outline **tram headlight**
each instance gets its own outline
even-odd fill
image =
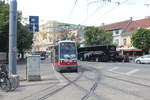
[[[61,63],[65,62],[63,61],[65,60],[60,60]]]
[[[77,62],[77,60],[73,60],[73,62]]]

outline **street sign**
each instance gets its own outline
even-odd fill
[[[29,31],[32,32],[38,32],[39,30],[39,16],[29,16]]]

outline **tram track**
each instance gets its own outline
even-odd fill
[[[72,84],[73,83],[81,78],[84,72],[85,71],[80,71],[79,75],[73,80],[71,81],[73,82],[66,83],[68,84],[61,86],[63,85],[59,86],[61,85],[58,85],[62,83],[58,83],[43,89],[32,94],[28,96],[21,98],[21,100],[44,100],[50,97],[51,96],[52,96],[57,93],[61,91]],[[43,93],[41,96],[42,91],[44,94],[44,92],[48,92],[47,93],[43,95]],[[38,94],[39,97],[37,97]]]
[[[147,85],[139,82],[131,81],[126,79],[114,77],[107,75],[103,74],[103,76],[109,78],[121,81],[133,84],[135,85],[142,86],[150,88],[150,85]]]
[[[145,100],[149,100],[149,98],[147,98],[138,93],[137,93],[133,91],[126,90],[118,87],[115,87],[110,84],[102,83],[98,83],[105,87],[115,90],[119,91],[128,95],[137,96],[135,97],[143,98]],[[110,75],[102,75],[107,78],[112,79],[119,81],[122,81],[123,82],[132,84],[143,87],[150,88],[150,86],[146,85],[140,83],[127,80],[119,78],[108,76]]]
[[[107,84],[105,83],[101,82],[97,84],[102,84],[100,85],[104,86],[108,88],[112,88],[111,89],[119,91],[126,94],[131,95],[142,98],[144,98],[144,100],[149,100],[149,98],[146,98],[140,94],[137,93],[132,91],[122,89],[122,88],[115,87],[110,85],[111,84]],[[107,75],[103,73],[102,72],[102,77],[105,78],[107,78],[115,80],[124,82],[132,84],[143,87],[150,88],[150,85],[148,85],[141,83],[129,80],[122,78],[118,78],[114,76]],[[96,70],[100,70],[99,69],[88,66],[88,67]],[[86,77],[87,78],[92,81],[95,81],[93,79]],[[109,72],[108,70],[107,72]],[[115,74],[117,74],[116,72]]]
[[[80,71],[78,76],[73,80],[68,83],[62,87],[55,90],[56,91],[51,91],[50,93],[46,94],[38,99],[39,100],[44,100],[55,94],[59,92],[65,88],[69,86],[81,78],[84,72],[85,71]],[[62,76],[66,76],[62,73],[61,74]]]
[[[98,74],[100,73],[96,71],[98,70],[91,69],[93,70],[81,67],[82,71],[85,71],[83,72],[87,71],[91,72],[95,74],[96,72],[96,78],[94,79],[92,80],[94,80],[93,83],[93,84],[89,90],[84,88],[75,82],[78,82],[76,81],[72,81],[70,78],[66,77],[68,76],[62,73],[61,74],[67,81],[75,86],[77,87],[75,88],[77,88],[81,91],[85,92],[85,95],[80,99],[82,100],[86,100],[91,96],[95,98],[94,100],[101,100],[99,99],[104,100],[108,100],[105,98],[100,96],[93,92],[96,90],[96,89],[101,78],[100,79],[100,75],[97,75]],[[82,75],[83,78],[85,75]],[[85,79],[90,80],[88,78]]]
[[[90,72],[94,73],[96,77],[93,79],[92,78],[92,82],[94,82],[92,86],[88,92],[87,91],[86,95],[81,98],[81,100],[87,100],[90,96],[94,96],[95,98],[95,100],[101,100],[99,99],[103,100],[107,100],[107,99],[103,97],[96,94],[95,91],[98,86],[100,79],[101,81],[101,77],[100,73],[102,73],[98,70],[94,70],[96,69],[89,67],[91,68],[85,68],[85,69],[90,71]],[[90,78],[84,75],[82,76],[88,80],[90,79]]]
[[[76,78],[72,80],[72,79],[68,77],[68,75],[64,73],[60,73],[61,76],[66,80],[67,80],[68,84],[67,82],[66,84],[62,86],[58,85],[59,84],[54,85],[54,87],[55,88],[51,89],[51,86],[46,88],[46,89],[41,90],[34,94],[26,97],[20,100],[30,100],[27,98],[32,98],[32,97],[37,95],[41,93],[42,92],[47,91],[49,91],[44,94],[45,95],[40,95],[38,99],[29,99],[32,100],[45,100],[59,92],[64,90],[66,88],[71,85],[73,85],[81,91],[85,93],[85,95],[79,100],[87,100],[91,97],[92,97],[96,98],[93,100],[110,100],[105,97],[103,97],[95,93],[95,91],[100,83],[101,85],[106,87],[109,88],[119,91],[123,92],[123,93],[139,97],[140,97],[144,98],[142,96],[136,93],[130,91],[124,90],[121,89],[123,88],[117,88],[113,86],[112,86],[109,84],[105,84],[100,82],[101,78],[103,77],[116,80],[129,83],[132,84],[140,86],[142,86],[150,88],[150,86],[148,85],[147,85],[140,83],[136,82],[132,82],[132,81],[121,78],[119,78],[109,75],[104,74],[100,69],[94,68],[91,66],[87,66],[89,67],[81,67],[81,69],[77,76],[73,78]],[[90,89],[83,88],[82,86],[77,83],[79,80],[79,79],[83,78],[83,77],[88,80],[92,81],[93,82],[91,87],[90,88]],[[95,77],[94,78],[88,77],[89,76],[85,75],[85,71],[89,71],[90,73],[94,73],[95,75]],[[143,99],[146,100],[150,100],[148,99]]]
[[[96,89],[100,80],[100,75],[97,75],[99,72],[96,71],[98,70],[94,70],[90,68],[91,69],[87,68],[90,70],[92,71],[90,72],[94,71],[92,72],[96,73],[96,77],[97,78],[93,79],[94,83],[92,87],[91,86],[90,91],[80,100],[87,100],[93,93],[94,95],[94,92]],[[96,97],[97,100],[98,100],[102,97],[98,96],[100,97]],[[89,80],[90,79],[86,78],[86,76],[84,76],[85,78]],[[103,97],[103,99],[104,99],[104,98]]]
[[[90,66],[92,65],[87,65],[88,68],[91,68],[97,70],[101,70],[101,71],[103,74],[101,74],[105,77],[114,79],[126,82],[140,86],[142,86],[150,88],[150,85],[145,84],[138,82],[128,80],[121,78],[117,78],[117,76],[121,76],[120,75],[124,76],[128,78],[139,80],[144,81],[149,81],[150,83],[150,80],[148,79],[143,78],[134,76],[131,76],[119,73],[111,71],[100,69],[93,67]],[[105,72],[117,75],[116,77],[113,76],[104,74],[104,71]]]
[[[119,75],[125,76],[138,79],[146,81],[150,81],[150,79],[147,79],[143,77],[133,76],[129,75],[131,76],[121,73],[120,73],[113,71],[107,71],[107,72]]]

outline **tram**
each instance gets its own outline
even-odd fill
[[[62,40],[64,41],[60,41],[56,43],[53,47],[51,57],[52,63],[54,67],[55,70],[59,72],[65,71],[65,70],[69,71],[73,71],[78,72],[78,68],[77,57],[77,48],[76,43],[75,41],[67,40]]]

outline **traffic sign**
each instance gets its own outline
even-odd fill
[[[29,31],[32,32],[38,32],[39,30],[39,16],[29,16]]]

